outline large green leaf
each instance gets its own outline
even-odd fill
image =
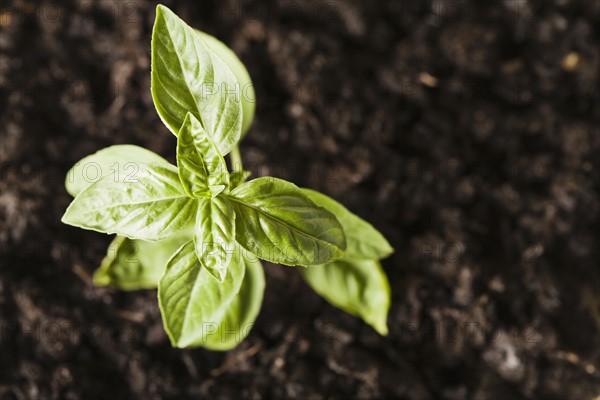
[[[112,175],[117,181],[124,180],[133,179],[139,169],[141,164],[162,164],[167,162],[164,158],[150,151],[138,146],[132,145],[114,145],[101,150],[93,154],[82,159],[71,168],[66,177],[65,184],[67,192],[74,197],[91,184],[96,182],[106,175]]]
[[[196,31],[204,40],[205,43],[227,64],[234,74],[238,81],[241,89],[241,96],[243,115],[242,128],[241,132],[243,137],[247,132],[253,120],[255,112],[256,100],[254,87],[250,76],[245,66],[233,51],[225,44],[216,38],[206,33],[200,31]]]
[[[235,213],[230,201],[226,197],[218,196],[214,198],[205,198],[199,199],[198,212],[196,219],[194,238],[196,253],[201,264],[207,271],[220,281],[224,279],[235,248]]]
[[[236,258],[230,265],[224,281],[220,282],[216,279],[204,268],[200,264],[194,249],[194,243],[191,241],[181,247],[178,251],[169,261],[165,272],[159,283],[158,296],[165,329],[173,345],[181,348],[195,346],[201,346],[206,340],[206,335],[212,333],[212,327],[222,321],[230,304],[238,293],[244,277],[245,269],[245,263]]]
[[[229,305],[223,318],[220,323],[212,324],[205,336],[201,346],[209,349],[222,351],[231,349],[240,344],[249,333],[253,326],[262,304],[265,285],[265,281],[264,272],[260,261],[256,260],[252,262],[246,259],[245,262],[246,268],[244,278],[240,290]]]
[[[193,229],[198,202],[188,197],[181,185],[176,168],[168,163],[141,166],[139,170],[128,182],[115,182],[114,177],[109,174],[83,190],[73,201],[64,214],[62,221],[66,224],[110,234],[116,234],[134,239],[157,241],[188,232]]]
[[[308,284],[320,295],[333,305],[347,312],[360,317],[382,335],[387,335],[388,331],[387,324],[387,316],[390,305],[390,289],[388,280],[379,262],[375,260],[365,260],[357,259],[351,260],[343,259],[323,265],[315,266],[301,270],[302,275]]]
[[[239,82],[229,67],[204,41],[202,37],[165,6],[159,5],[156,11],[156,19],[152,36],[152,61],[151,88],[155,106],[163,122],[177,135],[188,112],[192,112],[197,117],[213,140],[224,157],[240,140],[243,114],[241,102]]]
[[[107,254],[93,276],[94,284],[98,286],[113,286],[123,290],[135,290],[156,288],[161,277],[165,270],[168,261],[182,244],[189,241],[189,237],[182,236],[158,242],[152,242],[129,239],[118,235],[108,247]]]
[[[236,239],[241,245],[252,253],[265,260],[287,265],[307,265],[320,264],[341,257],[346,246],[343,229],[333,214],[323,208],[316,205],[295,185],[283,180],[269,177],[256,179],[243,184],[232,191],[230,197],[236,210]]]
[[[225,161],[219,152],[216,146],[197,119],[192,114],[188,113],[180,131],[177,146],[177,159],[179,175],[183,186],[188,195],[195,198],[217,196],[224,188],[229,186],[229,175]]]
[[[315,203],[333,213],[338,219],[344,229],[346,237],[347,244],[343,259],[351,259],[355,258],[368,259],[379,259],[384,258],[392,254],[394,250],[384,236],[369,223],[351,212],[340,203],[325,195],[310,189],[302,189],[303,192]]]

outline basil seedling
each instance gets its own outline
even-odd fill
[[[176,167],[150,151],[131,145],[112,146],[83,159],[68,172],[66,190],[75,197],[61,220],[67,224],[116,236],[94,277],[95,285],[111,285],[126,290],[158,287],[158,298],[165,329],[173,345],[179,347],[201,346],[212,350],[225,350],[235,347],[248,333],[260,309],[265,285],[264,273],[259,260],[302,267],[302,275],[308,284],[332,304],[363,319],[383,335],[387,333],[386,320],[390,302],[389,283],[378,261],[394,251],[376,229],[327,196],[274,177],[263,177],[247,181],[250,174],[242,169],[229,172],[224,156],[230,155],[232,165],[241,165],[238,145],[254,117],[254,90],[246,69],[233,52],[217,39],[192,29],[167,8],[159,4],[152,36],[152,97],[160,118],[177,138]],[[98,179],[87,179],[90,167]]]

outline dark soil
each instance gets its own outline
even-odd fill
[[[156,3],[139,1],[1,1],[0,14],[1,159],[0,204],[0,399],[133,399],[232,398],[573,399],[597,399],[600,394],[600,0],[408,1],[240,1],[234,0],[164,1],[188,22],[224,40],[243,58],[255,82],[258,99],[256,120],[241,149],[245,161],[257,175],[275,175],[331,194],[385,233],[397,252],[383,263],[393,290],[389,337],[382,338],[361,321],[329,306],[309,289],[292,268],[266,264],[267,286],[262,312],[249,338],[230,353],[172,349],[163,331],[154,291],[126,293],[92,286],[89,278],[103,256],[110,237],[61,225],[60,218],[70,200],[62,185],[65,173],[75,161],[103,147],[120,143],[138,143],[173,160],[175,139],[158,119],[150,97],[150,37]]]

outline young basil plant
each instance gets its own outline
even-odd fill
[[[389,284],[378,260],[393,253],[391,246],[376,229],[327,196],[274,177],[262,177],[248,181],[250,174],[241,167],[238,144],[248,129],[254,116],[254,91],[249,75],[241,61],[220,41],[187,25],[166,7],[158,5],[152,37],[152,97],[160,118],[177,138],[176,167],[160,156],[138,146],[122,145],[111,146],[83,159],[68,172],[66,189],[74,198],[61,220],[67,224],[116,236],[94,277],[94,283],[100,286],[111,285],[124,290],[158,288],[158,299],[165,329],[174,346],[228,350],[240,343],[248,334],[260,310],[265,284],[264,274],[260,260],[291,266],[301,266],[302,276],[311,287],[333,305],[360,317],[383,335],[387,334],[386,320],[390,302]],[[231,158],[235,170],[230,173],[224,158],[228,154]]]

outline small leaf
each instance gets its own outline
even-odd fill
[[[251,172],[249,171],[235,171],[230,174],[230,183],[231,189],[234,189],[242,184],[246,182],[247,179],[251,176]]]
[[[212,275],[220,281],[224,279],[235,248],[235,213],[230,201],[226,198],[221,196],[210,199],[199,199],[199,203],[194,236],[195,250],[202,266]]]
[[[169,260],[181,245],[190,239],[185,237],[178,237],[158,242],[152,242],[129,239],[118,235],[108,247],[107,254],[103,260],[99,269],[95,271],[93,278],[95,286],[113,286],[123,290],[135,290],[156,288]]]
[[[265,281],[264,272],[261,263],[257,260],[253,261],[245,260],[246,269],[243,281],[239,292],[230,303],[222,320],[209,326],[201,346],[207,349],[225,351],[233,348],[240,344],[249,333],[260,310],[262,304],[265,285]]]
[[[387,335],[388,331],[387,324],[387,316],[390,305],[390,289],[388,280],[379,262],[375,260],[349,260],[345,259],[332,262],[325,265],[313,266],[300,271],[308,284],[320,295],[333,305],[349,313],[360,317],[382,335]]]
[[[243,184],[232,191],[229,197],[236,210],[236,239],[243,247],[264,260],[287,265],[310,265],[323,263],[341,257],[346,246],[343,230],[335,216],[323,208],[316,206],[295,184],[274,178],[259,178]]]
[[[173,133],[177,135],[188,112],[193,113],[216,144],[221,154],[225,156],[240,141],[243,114],[240,96],[240,87],[236,77],[226,63],[212,50],[206,45],[202,37],[165,6],[159,5],[156,11],[156,17],[152,37],[152,61],[151,86],[154,103],[160,117]]]
[[[66,189],[68,193],[75,197],[88,186],[96,182],[106,175],[112,175],[116,181],[127,180],[128,177],[132,179],[139,169],[141,164],[155,164],[168,163],[165,159],[158,155],[141,147],[132,145],[115,145],[103,149],[91,155],[84,158],[74,165],[67,174],[65,182]]]
[[[303,193],[307,195],[313,202],[333,213],[338,219],[344,229],[346,237],[347,244],[344,256],[345,259],[359,258],[364,259],[379,259],[387,257],[392,254],[394,250],[384,236],[369,223],[351,212],[341,204],[329,197],[321,193],[308,189],[302,189]]]
[[[222,321],[230,304],[238,293],[244,277],[245,271],[244,263],[236,259],[229,266],[228,273],[223,282],[219,282],[204,268],[200,265],[194,249],[194,243],[190,241],[181,247],[169,261],[165,272],[159,283],[158,293],[159,303],[165,329],[173,345],[181,348],[202,345],[213,324]]]
[[[197,207],[197,201],[189,198],[182,187],[175,167],[167,163],[150,165],[142,165],[130,182],[115,182],[114,177],[107,175],[81,192],[73,201],[64,214],[62,222],[71,225],[108,234],[116,234],[134,239],[155,241],[165,239],[191,231],[194,225]]]
[[[229,185],[229,176],[226,163],[217,148],[200,123],[191,113],[188,113],[179,133],[179,138],[177,144],[177,158],[178,170],[182,185],[190,197],[198,198],[203,196],[207,197],[211,197],[212,187],[220,187],[220,192]]]

